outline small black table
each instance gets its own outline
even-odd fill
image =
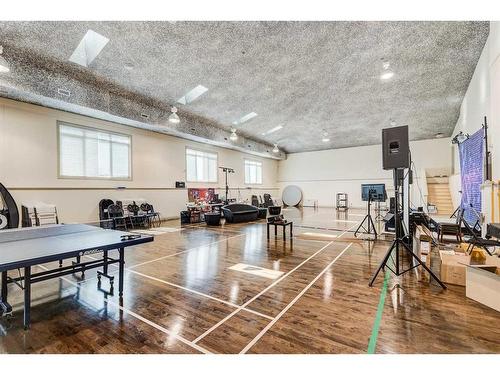
[[[277,236],[277,227],[279,226],[283,227],[283,239],[285,242],[286,238],[286,227],[290,225],[290,238],[293,238],[293,224],[292,220],[287,222],[268,222],[267,225],[267,239],[271,238],[270,237],[270,230],[269,230],[271,225],[274,225],[275,232],[275,236]]]

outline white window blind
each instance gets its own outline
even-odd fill
[[[257,161],[250,160],[246,160],[244,161],[245,169],[245,183],[248,184],[262,184],[262,163]]]
[[[118,179],[129,179],[131,176],[131,169],[130,165],[131,155],[131,137],[129,136],[106,132],[101,130],[79,127],[61,123],[59,126],[59,176],[64,177],[99,178]]]
[[[186,178],[188,182],[217,182],[217,154],[186,148]]]

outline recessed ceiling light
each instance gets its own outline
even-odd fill
[[[263,136],[268,135],[277,131],[278,131],[284,127],[282,125],[278,125],[280,126],[277,126],[261,134],[263,135],[265,135]]]
[[[231,141],[237,141],[238,139],[238,135],[236,133],[236,129],[233,128],[231,129],[231,133],[230,137],[229,137]]]
[[[394,72],[390,71],[386,71],[384,72],[380,75],[380,79],[384,80],[388,80],[392,78],[394,76]]]
[[[253,112],[250,112],[239,119],[233,122],[233,125],[240,125],[246,122],[247,122],[257,116],[257,113]]]
[[[178,115],[177,114],[177,109],[174,105],[171,109],[171,113],[168,119],[169,122],[174,124],[178,124],[180,121],[180,119]]]
[[[392,119],[390,119],[390,125],[394,127],[396,125],[396,121]]]
[[[8,63],[4,57],[2,56],[1,56],[3,52],[3,48],[4,47],[0,46],[0,73],[5,73],[10,71],[10,68]]]
[[[394,72],[388,68],[390,68],[390,63],[387,61],[383,61],[383,70],[380,76],[380,79],[383,80],[387,80],[391,79],[394,75]]]
[[[445,135],[441,132],[439,132],[435,134],[435,137],[438,138],[443,138],[444,136]]]
[[[109,41],[109,39],[89,29],[78,45],[69,59],[70,61],[85,67],[88,67],[99,54]]]
[[[330,139],[327,132],[325,130],[323,133],[322,142],[325,142],[326,143],[330,141]]]
[[[279,153],[280,151],[277,144],[274,144],[273,153]]]
[[[202,85],[198,85],[183,96],[183,97],[179,98],[177,102],[184,105],[188,104],[192,102],[208,91],[208,88],[207,88]]]
[[[135,68],[134,67],[132,64],[128,63],[127,62],[124,66],[125,69],[131,71]]]

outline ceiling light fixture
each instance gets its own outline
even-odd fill
[[[393,128],[396,124],[396,121],[394,119],[390,119],[390,124]]]
[[[4,47],[0,46],[0,73],[5,73],[10,71],[10,68],[8,63],[4,57],[2,56],[1,56],[3,52],[3,48]]]
[[[171,113],[169,117],[168,116],[168,120],[170,123],[177,124],[180,122],[180,119],[178,115],[177,114],[177,109],[174,105],[171,109]]]
[[[254,117],[258,116],[258,114],[254,112],[250,112],[242,117],[240,119],[233,122],[233,125],[240,125],[254,118]]]
[[[383,71],[380,76],[380,79],[383,80],[387,80],[391,79],[394,75],[394,72],[388,68],[390,68],[390,63],[388,62],[383,62]]]
[[[263,135],[265,135],[263,136],[268,135],[280,130],[281,129],[284,127],[282,125],[278,125],[280,126],[277,126],[261,134]]]
[[[460,144],[467,140],[471,136],[467,133],[463,133],[461,130],[457,135],[454,136],[452,140],[452,144]]]
[[[236,129],[232,128],[231,129],[231,134],[229,138],[230,138],[230,140],[234,142],[238,140],[238,135],[236,133]]]
[[[185,105],[190,103],[196,100],[197,99],[206,92],[209,91],[207,90],[209,89],[202,85],[197,85],[196,87],[191,90],[182,97],[177,100],[178,103]]]
[[[328,134],[326,131],[323,131],[323,135],[322,142],[326,143],[330,141],[330,137],[329,139]]]
[[[274,153],[279,153],[280,151],[277,144],[274,144],[274,147],[272,151]]]
[[[445,135],[441,132],[439,132],[435,134],[435,137],[438,138],[443,138],[444,136]]]
[[[88,30],[74,51],[68,60],[84,67],[88,67],[99,54],[109,41],[109,39],[103,36],[92,30]]]

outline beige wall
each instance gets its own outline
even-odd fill
[[[18,204],[29,201],[41,201],[57,205],[61,221],[69,222],[84,222],[96,220],[98,216],[98,203],[101,198],[120,199],[134,199],[143,198],[150,202],[166,217],[178,217],[179,211],[183,209],[187,200],[187,191],[174,189],[175,181],[185,181],[185,150],[187,146],[203,150],[215,151],[218,155],[218,164],[234,168],[236,173],[230,175],[231,197],[238,198],[238,188],[243,199],[248,198],[252,193],[261,194],[267,192],[277,196],[277,161],[253,156],[236,151],[189,141],[183,139],[50,109],[0,98],[0,148],[2,152],[0,159],[0,180],[11,192]],[[132,135],[132,181],[66,179],[59,179],[57,168],[57,120],[123,133]],[[263,185],[244,185],[244,158],[263,161]],[[211,184],[207,183],[188,184],[188,187],[205,187],[224,188],[224,176],[220,171],[218,183]],[[116,190],[119,186],[127,189]]]

